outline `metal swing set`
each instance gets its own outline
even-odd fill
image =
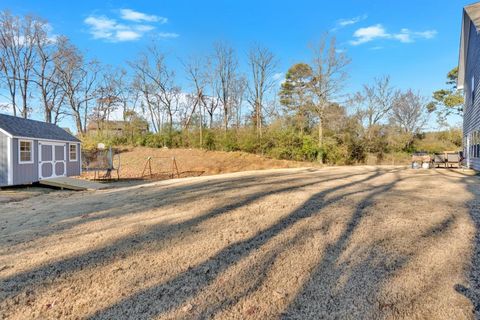
[[[93,172],[94,176],[93,180],[112,180],[112,172],[115,172],[118,180],[120,179],[120,156],[119,152],[116,152],[110,147],[107,149],[103,148],[98,148],[91,150],[82,150],[82,171],[87,172]],[[104,172],[104,175],[99,173]]]

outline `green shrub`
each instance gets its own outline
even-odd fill
[[[204,145],[207,149],[212,151],[215,150],[216,150],[216,143],[215,134],[210,130],[206,130],[206,131],[204,135]]]
[[[222,136],[220,138],[220,146],[221,144],[223,150],[226,151],[239,151],[240,149],[238,145],[237,139],[236,132],[232,130],[226,132],[224,132]]]
[[[145,138],[145,146],[147,147],[156,148],[160,148],[164,146],[163,138],[161,135],[157,134],[148,134]]]
[[[311,161],[315,161],[319,159],[319,157],[323,157],[323,152],[318,145],[318,143],[313,137],[309,136],[303,136],[301,150],[302,160]]]
[[[327,123],[324,132],[323,147],[318,147],[318,138],[313,127],[302,132],[286,122],[278,119],[270,125],[265,127],[260,138],[254,127],[231,128],[226,132],[220,128],[212,129],[204,128],[202,131],[203,143],[200,145],[200,130],[195,128],[188,131],[174,130],[143,134],[136,132],[123,135],[108,136],[101,133],[89,134],[82,137],[83,147],[87,149],[96,147],[100,142],[108,146],[130,145],[157,148],[165,147],[174,148],[203,148],[209,150],[240,151],[264,155],[278,159],[305,161],[322,161],[327,164],[334,165],[345,165],[367,163],[372,164],[395,163],[407,161],[412,152],[423,150],[431,153],[460,149],[462,142],[462,133],[460,129],[454,128],[446,131],[425,133],[414,136],[399,133],[396,129],[385,125],[373,128],[369,131],[363,130],[360,124],[353,119],[344,122],[338,121],[335,125]]]

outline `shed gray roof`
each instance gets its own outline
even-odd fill
[[[37,139],[43,139],[65,141],[80,142],[80,140],[63,129],[56,125],[38,121],[2,114],[0,114],[0,129],[15,137],[21,137]]]

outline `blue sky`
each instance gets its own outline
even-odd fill
[[[413,0],[391,1],[382,0],[294,1],[235,1],[231,0],[219,1],[41,1],[1,0],[0,9],[8,9],[17,14],[33,13],[47,19],[53,28],[53,33],[64,34],[83,50],[105,63],[123,66],[127,60],[134,59],[137,53],[154,38],[158,40],[173,67],[180,68],[179,58],[209,53],[213,42],[220,40],[226,41],[236,48],[240,57],[244,57],[250,45],[256,41],[270,48],[280,60],[279,71],[284,73],[292,63],[310,60],[309,44],[316,41],[327,31],[336,36],[339,45],[352,60],[349,70],[350,76],[346,89],[347,93],[358,90],[362,83],[368,82],[377,76],[390,75],[394,85],[404,89],[412,88],[429,97],[433,90],[443,87],[446,73],[457,64],[462,7],[471,1],[449,0]]]

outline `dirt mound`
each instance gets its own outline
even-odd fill
[[[120,177],[126,179],[141,178],[143,172],[144,178],[149,178],[157,180],[171,178],[172,174],[176,177],[187,177],[218,174],[235,172],[266,169],[285,168],[294,168],[310,166],[317,166],[319,164],[292,161],[271,159],[257,155],[250,154],[242,152],[232,152],[210,151],[195,149],[165,149],[155,148],[135,147],[121,150],[120,157],[121,168],[120,169]],[[150,156],[151,158],[151,176],[149,165],[145,163]],[[176,168],[174,167],[173,158],[175,158]]]

